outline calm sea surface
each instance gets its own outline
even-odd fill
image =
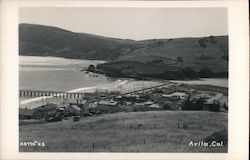
[[[19,56],[19,89],[39,90],[62,91],[67,91],[74,90],[79,88],[90,87],[98,85],[101,83],[104,84],[109,84],[114,82],[116,80],[111,80],[101,75],[86,74],[86,73],[78,71],[78,69],[83,68],[87,68],[91,64],[96,65],[105,61],[81,60],[77,60],[69,59],[54,57],[49,57],[27,56]]]

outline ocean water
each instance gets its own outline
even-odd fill
[[[105,85],[115,82],[117,80],[113,80],[101,75],[88,74],[80,71],[77,69],[83,68],[87,68],[91,64],[96,65],[105,61],[85,60],[78,60],[62,58],[54,57],[49,57],[27,56],[19,56],[19,89],[34,90],[38,90],[61,91],[66,91],[75,90],[80,88],[84,89],[98,85],[102,84]]]

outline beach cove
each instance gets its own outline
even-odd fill
[[[81,69],[85,69],[91,64],[95,65],[106,62],[105,61],[89,60],[68,59],[64,58],[54,57],[27,56],[26,56],[19,56],[19,90],[33,90],[52,91],[56,91],[74,93],[82,93],[100,91],[115,91],[126,92],[143,88],[144,87],[150,87],[164,83],[164,81],[137,81],[139,80],[120,78],[122,79],[105,77],[104,75],[92,73],[88,73],[80,71]],[[43,96],[44,97],[28,98],[19,98],[20,107],[27,107],[39,104],[43,104],[47,102],[46,98],[49,97]]]

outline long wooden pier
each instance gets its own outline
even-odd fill
[[[36,90],[38,91],[32,90],[19,90],[19,97],[30,97],[30,98],[34,97],[51,96],[61,98],[82,99],[84,97],[84,93],[80,93],[64,92],[48,91]],[[113,95],[106,96],[102,97],[98,97],[96,98],[102,99],[106,99],[116,97],[118,95],[124,95],[136,93],[140,92],[144,92],[149,91],[153,89],[160,88],[165,86],[169,86],[170,85],[168,82],[167,84],[163,84],[151,87],[139,89],[138,90],[130,91],[125,93],[121,93]]]
[[[70,98],[75,99],[84,97],[84,93],[79,93],[63,92],[50,91],[34,90],[19,90],[19,97],[30,97],[30,98],[34,97],[51,96],[61,98]]]

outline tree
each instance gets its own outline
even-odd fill
[[[157,41],[156,45],[157,43],[157,46],[160,46],[164,44],[165,43],[161,41]]]
[[[197,73],[193,68],[189,67],[185,67],[184,69],[184,73],[185,77],[190,78],[198,78]]]
[[[220,103],[218,101],[214,101],[213,103],[209,105],[209,111],[219,112],[220,110]]]
[[[222,59],[228,61],[228,55],[227,54],[223,54],[221,57]]]
[[[92,63],[91,66],[90,64],[87,70],[88,71],[92,72],[95,71],[95,67]]]
[[[198,41],[200,46],[200,47],[204,48],[208,47],[207,46],[206,42],[208,42],[208,39],[205,37],[203,38],[202,38]]]
[[[201,97],[194,102],[194,106],[193,110],[203,110],[205,100]]]
[[[228,107],[225,102],[223,105],[223,108],[227,110],[228,112]]]
[[[183,58],[181,57],[177,57],[177,62],[179,62],[183,63]]]
[[[216,37],[212,36],[210,36],[209,39],[210,43],[216,44],[217,42]]]
[[[187,99],[183,102],[182,106],[182,110],[191,110],[191,99],[190,94]]]
[[[190,97],[190,95],[184,102],[182,105],[183,105],[182,108],[184,110],[203,110],[205,100],[203,99],[205,98],[200,97],[199,99],[195,99],[191,100]]]
[[[210,78],[214,75],[213,71],[208,67],[206,66],[202,68],[201,68],[199,73],[201,78]]]
[[[97,70],[101,70],[102,68],[102,64],[97,64],[96,67]]]
[[[170,110],[171,108],[171,104],[166,102],[165,102],[163,106],[164,109],[166,110]]]

